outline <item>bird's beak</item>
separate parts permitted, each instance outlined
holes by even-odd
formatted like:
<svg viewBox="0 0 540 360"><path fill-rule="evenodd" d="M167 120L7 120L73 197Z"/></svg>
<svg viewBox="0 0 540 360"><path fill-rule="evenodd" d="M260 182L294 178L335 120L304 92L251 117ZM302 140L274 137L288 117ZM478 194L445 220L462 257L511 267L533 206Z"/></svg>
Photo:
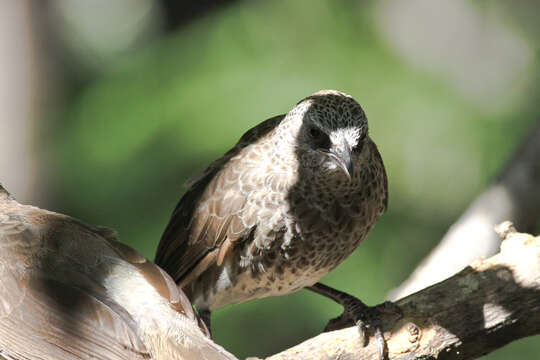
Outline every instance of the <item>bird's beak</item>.
<svg viewBox="0 0 540 360"><path fill-rule="evenodd" d="M342 144L335 147L330 150L329 155L344 172L350 181L354 173L354 167L352 159L352 151L351 147L344 138Z"/></svg>

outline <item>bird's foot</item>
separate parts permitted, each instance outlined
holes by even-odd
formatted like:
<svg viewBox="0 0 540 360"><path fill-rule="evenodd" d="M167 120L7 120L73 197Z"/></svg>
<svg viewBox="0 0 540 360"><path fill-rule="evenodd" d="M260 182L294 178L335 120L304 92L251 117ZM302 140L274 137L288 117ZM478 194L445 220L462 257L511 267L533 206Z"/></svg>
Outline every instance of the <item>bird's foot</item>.
<svg viewBox="0 0 540 360"><path fill-rule="evenodd" d="M364 347L369 343L369 337L371 333L375 336L380 360L385 359L387 352L386 343L382 329L382 317L392 325L403 316L399 307L391 302L387 302L373 307L369 307L356 297L341 291L335 289L321 283L317 283L307 288L310 290L333 300L344 307L344 311L342 315L334 319L330 320L324 331L330 331L352 326L356 324L359 330L360 340Z"/></svg>
<svg viewBox="0 0 540 360"><path fill-rule="evenodd" d="M383 314L387 314L398 319L402 317L401 309L391 302L386 302L373 307L369 307L360 300L350 295L343 301L344 311L341 316L330 320L324 331L331 331L341 329L349 326L356 325L359 331L360 341L363 346L368 345L371 334L375 337L375 341L378 349L379 359L386 359L387 353L387 348L381 321Z"/></svg>

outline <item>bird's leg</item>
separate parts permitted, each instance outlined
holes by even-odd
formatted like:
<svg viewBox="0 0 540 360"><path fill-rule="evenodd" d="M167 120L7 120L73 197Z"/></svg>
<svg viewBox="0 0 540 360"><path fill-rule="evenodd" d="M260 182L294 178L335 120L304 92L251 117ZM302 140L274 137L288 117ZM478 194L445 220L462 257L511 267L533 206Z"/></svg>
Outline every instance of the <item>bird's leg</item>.
<svg viewBox="0 0 540 360"><path fill-rule="evenodd" d="M332 288L321 283L317 283L312 286L306 288L331 299L343 306L344 308L343 314L337 318L331 319L325 328L325 331L337 330L356 324L359 330L361 343L365 346L368 344L369 336L366 331L373 329L376 341L380 359L385 359L387 351L386 343L381 328L380 318L383 311L387 312L389 308L394 308L390 310L400 318L402 311L389 301L377 306L369 307L356 297Z"/></svg>
<svg viewBox="0 0 540 360"><path fill-rule="evenodd" d="M198 309L199 318L201 319L205 326L208 332L208 334L212 339L211 320L211 310L205 309Z"/></svg>

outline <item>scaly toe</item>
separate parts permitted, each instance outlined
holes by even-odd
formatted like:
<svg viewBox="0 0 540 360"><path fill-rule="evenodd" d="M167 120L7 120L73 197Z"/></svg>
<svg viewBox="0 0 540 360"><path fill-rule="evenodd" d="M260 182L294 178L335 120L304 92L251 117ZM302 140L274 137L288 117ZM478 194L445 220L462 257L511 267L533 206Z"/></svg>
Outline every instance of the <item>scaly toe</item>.
<svg viewBox="0 0 540 360"><path fill-rule="evenodd" d="M395 304L388 302L372 307L365 306L360 300L351 300L348 303L343 313L340 317L331 320L326 327L325 331L335 330L356 324L359 332L360 343L364 346L369 345L369 338L371 334L374 336L380 360L386 359L387 352L387 348L382 327L381 318L383 314L390 314L397 320L402 316L401 311Z"/></svg>

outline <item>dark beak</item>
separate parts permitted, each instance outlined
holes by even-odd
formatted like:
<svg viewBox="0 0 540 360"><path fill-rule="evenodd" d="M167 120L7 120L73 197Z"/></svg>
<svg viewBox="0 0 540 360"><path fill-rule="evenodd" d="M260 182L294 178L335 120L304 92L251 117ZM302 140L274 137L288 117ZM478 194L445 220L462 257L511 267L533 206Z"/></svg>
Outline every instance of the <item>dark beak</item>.
<svg viewBox="0 0 540 360"><path fill-rule="evenodd" d="M344 172L350 181L354 173L354 167L352 159L352 150L350 146L344 138L342 145L331 149L329 153L331 157Z"/></svg>

